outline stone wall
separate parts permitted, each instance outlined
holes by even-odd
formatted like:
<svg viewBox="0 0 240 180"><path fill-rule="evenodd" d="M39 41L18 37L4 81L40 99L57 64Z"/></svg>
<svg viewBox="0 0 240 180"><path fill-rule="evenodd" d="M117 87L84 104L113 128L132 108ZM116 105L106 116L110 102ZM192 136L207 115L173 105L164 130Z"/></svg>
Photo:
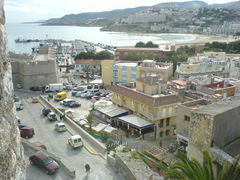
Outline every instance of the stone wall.
<svg viewBox="0 0 240 180"><path fill-rule="evenodd" d="M213 119L213 116L211 115L194 112L192 112L191 115L190 127L189 132L188 152L188 157L190 158L194 158L201 162L202 162L202 151L208 150L211 146L212 140Z"/></svg>
<svg viewBox="0 0 240 180"><path fill-rule="evenodd" d="M22 145L21 147L19 132L16 123L16 118L15 109L13 101L13 89L11 69L11 65L8 59L6 49L6 37L5 22L5 18L3 6L4 2L1 0L0 3L0 175L1 179L6 180L20 180L25 179L25 166L23 150Z"/></svg>

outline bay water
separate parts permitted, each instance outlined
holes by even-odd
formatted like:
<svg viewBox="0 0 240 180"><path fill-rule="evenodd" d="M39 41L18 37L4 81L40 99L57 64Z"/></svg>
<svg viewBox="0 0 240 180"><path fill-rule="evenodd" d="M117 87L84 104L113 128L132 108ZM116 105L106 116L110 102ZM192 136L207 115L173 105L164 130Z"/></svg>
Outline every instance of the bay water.
<svg viewBox="0 0 240 180"><path fill-rule="evenodd" d="M18 53L24 53L31 54L31 48L40 45L36 42L26 43L15 43L15 40L19 38L22 39L42 39L40 40L51 39L73 40L77 39L87 41L94 43L102 43L107 45L116 46L134 46L137 42L141 41L145 42L152 41L157 44L167 44L179 42L186 42L195 39L195 35L185 34L160 34L138 33L112 32L100 31L100 27L92 27L70 26L43 26L37 23L31 24L10 23L6 25L7 34L8 40L8 50Z"/></svg>

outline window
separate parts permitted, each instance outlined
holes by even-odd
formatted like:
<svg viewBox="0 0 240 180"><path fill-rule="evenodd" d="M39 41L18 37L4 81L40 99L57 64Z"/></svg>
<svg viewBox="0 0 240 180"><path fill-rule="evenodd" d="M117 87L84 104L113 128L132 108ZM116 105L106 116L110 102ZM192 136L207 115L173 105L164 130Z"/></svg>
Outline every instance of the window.
<svg viewBox="0 0 240 180"><path fill-rule="evenodd" d="M122 66L122 71L126 71L127 70L127 66Z"/></svg>
<svg viewBox="0 0 240 180"><path fill-rule="evenodd" d="M190 121L190 117L186 115L184 117L185 122L186 121Z"/></svg>
<svg viewBox="0 0 240 180"><path fill-rule="evenodd" d="M170 134L170 130L166 130L166 136L169 136Z"/></svg>
<svg viewBox="0 0 240 180"><path fill-rule="evenodd" d="M135 67L131 67L131 71L136 71L138 69Z"/></svg>
<svg viewBox="0 0 240 180"><path fill-rule="evenodd" d="M136 77L136 74L131 74L131 78L134 79L136 79L137 75Z"/></svg>
<svg viewBox="0 0 240 180"><path fill-rule="evenodd" d="M166 126L169 126L170 124L170 118L167 118L166 121Z"/></svg>
<svg viewBox="0 0 240 180"><path fill-rule="evenodd" d="M163 131L160 131L159 136L162 137L163 137Z"/></svg>
<svg viewBox="0 0 240 180"><path fill-rule="evenodd" d="M161 119L159 125L159 127L163 127L164 119Z"/></svg>

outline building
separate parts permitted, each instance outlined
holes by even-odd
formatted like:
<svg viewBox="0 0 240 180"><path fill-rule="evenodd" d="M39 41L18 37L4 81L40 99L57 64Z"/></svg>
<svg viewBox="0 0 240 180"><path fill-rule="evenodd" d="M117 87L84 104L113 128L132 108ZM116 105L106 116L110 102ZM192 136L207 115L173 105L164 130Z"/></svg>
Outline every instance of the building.
<svg viewBox="0 0 240 180"><path fill-rule="evenodd" d="M191 118L192 120L191 113L192 111L196 109L200 108L209 104L212 102L201 99L200 100L190 101L183 103L177 106L176 111L177 116L176 117L176 132L177 140L179 141L180 145L184 147L185 151L187 150L186 148L188 145L189 138L190 122Z"/></svg>
<svg viewBox="0 0 240 180"><path fill-rule="evenodd" d="M173 68L173 64L171 63L159 63L153 60L147 60L136 62L127 61L123 61L105 60L107 61L102 61L102 76L103 82L105 86L121 83L136 83L136 79L138 78L147 76L152 75L160 75L163 80L168 81L172 79Z"/></svg>
<svg viewBox="0 0 240 180"><path fill-rule="evenodd" d="M175 125L175 120L176 116L175 112L175 108L178 104L180 100L177 94L170 92L164 80L158 76L154 75L146 77L136 79L136 85L131 84L119 85L110 86L108 89L114 93L112 99L113 103L131 111L134 117L124 119L124 116L114 121L118 126L120 121L124 125L130 130L133 131L137 130L141 133L145 130L132 123L138 121L134 119L136 119L146 125L146 124L150 125L154 128L155 136L157 140L171 138L175 137L175 131L174 133Z"/></svg>
<svg viewBox="0 0 240 180"><path fill-rule="evenodd" d="M88 68L87 67L91 69L91 73L98 74L102 73L101 72L101 62L102 60L85 59L77 59L75 60L74 69L74 73L77 74L85 74L84 69L84 68Z"/></svg>
<svg viewBox="0 0 240 180"><path fill-rule="evenodd" d="M190 126L189 130L188 151L188 157L198 159L196 160L202 161L202 151L209 150L214 156L214 162L216 162L222 166L224 162L231 160L230 158L234 159L233 158L240 153L239 148L239 142L240 122L239 118L240 114L240 103L239 98L238 100L224 101L220 103L216 103L209 105L204 106L194 110L191 113Z"/></svg>
<svg viewBox="0 0 240 180"><path fill-rule="evenodd" d="M188 58L188 62L183 62L178 64L175 72L175 76L179 79L188 79L195 76L205 75L220 76L226 78L230 77L231 78L238 78L240 73L239 74L240 60L240 55L238 54L227 54L224 52L203 52L205 53L197 54L197 56L196 56Z"/></svg>
<svg viewBox="0 0 240 180"><path fill-rule="evenodd" d="M124 56L125 56L131 53L134 53L138 55L144 56L149 54L153 54L155 56L162 56L164 53L164 51L158 48L138 48L132 47L130 48L117 48L115 54L117 60L124 60Z"/></svg>
<svg viewBox="0 0 240 180"><path fill-rule="evenodd" d="M14 54L10 54L10 59L12 67L12 71L13 81L14 84L21 84L24 89L28 89L33 86L44 86L51 83L57 83L59 82L58 69L56 62L55 50L51 47L40 47L38 53L33 57L27 57L20 55Z"/></svg>

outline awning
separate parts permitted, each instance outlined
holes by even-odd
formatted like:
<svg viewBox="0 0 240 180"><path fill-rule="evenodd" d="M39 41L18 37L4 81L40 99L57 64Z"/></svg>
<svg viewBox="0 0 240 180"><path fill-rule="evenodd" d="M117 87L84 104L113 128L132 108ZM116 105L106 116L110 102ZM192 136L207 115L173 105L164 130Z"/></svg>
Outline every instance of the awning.
<svg viewBox="0 0 240 180"><path fill-rule="evenodd" d="M188 142L188 138L182 135L178 134L177 133L177 137L179 140L183 140L187 142Z"/></svg>
<svg viewBox="0 0 240 180"><path fill-rule="evenodd" d="M109 133L109 134L112 133L112 132L117 130L117 129L110 126L108 126L102 131Z"/></svg>
<svg viewBox="0 0 240 180"><path fill-rule="evenodd" d="M116 105L111 105L106 107L95 109L96 110L103 114L104 114L109 117L112 118L119 117L125 115L129 114L128 113L128 110L122 109L124 108L119 107Z"/></svg>
<svg viewBox="0 0 240 180"><path fill-rule="evenodd" d="M99 132L106 128L107 126L107 125L100 123L96 126L91 128L95 131L98 132Z"/></svg>
<svg viewBox="0 0 240 180"><path fill-rule="evenodd" d="M145 119L140 117L133 114L124 116L118 118L118 120L122 121L130 125L139 129L142 129L150 127L154 127L155 125L155 124Z"/></svg>

